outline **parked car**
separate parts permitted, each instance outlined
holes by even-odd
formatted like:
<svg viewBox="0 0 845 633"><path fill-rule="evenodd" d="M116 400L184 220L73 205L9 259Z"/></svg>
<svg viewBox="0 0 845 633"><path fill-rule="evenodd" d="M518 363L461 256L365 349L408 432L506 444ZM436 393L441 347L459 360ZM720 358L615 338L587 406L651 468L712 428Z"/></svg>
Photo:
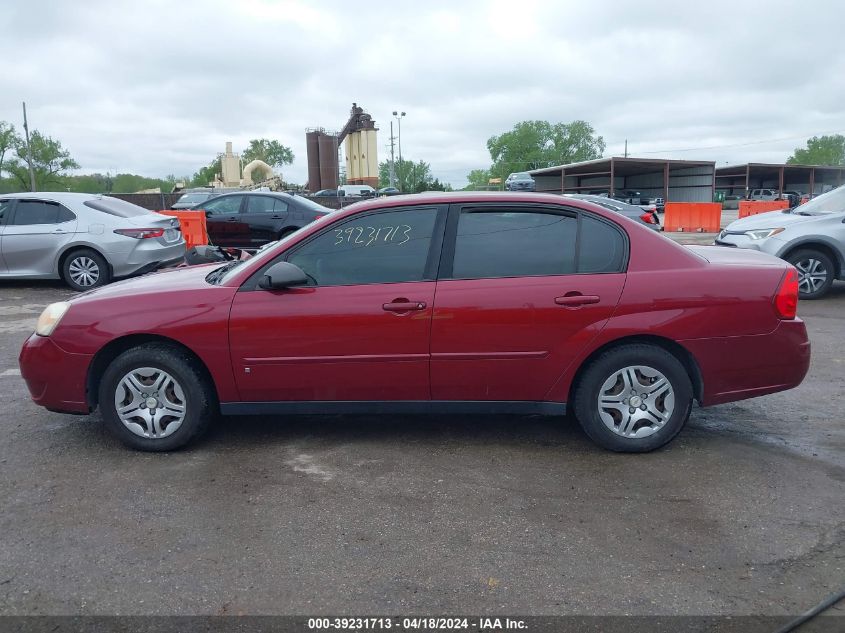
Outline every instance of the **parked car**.
<svg viewBox="0 0 845 633"><path fill-rule="evenodd" d="M285 193L269 192L240 192L221 195L199 204L193 209L205 211L209 241L218 246L246 249L255 249L266 243L283 238L316 219L330 212L327 208L302 196L295 196Z"/></svg>
<svg viewBox="0 0 845 633"><path fill-rule="evenodd" d="M184 209L189 209L202 202L212 197L219 195L225 192L215 191L211 189L204 190L185 191L171 207L171 209L177 210Z"/></svg>
<svg viewBox="0 0 845 633"><path fill-rule="evenodd" d="M636 222L646 225L647 227L657 231L661 230L660 220L655 207L652 205L651 210L646 210L639 206L632 205L611 198L600 196L577 194L564 194L565 197L579 199L588 201L621 214Z"/></svg>
<svg viewBox="0 0 845 633"><path fill-rule="evenodd" d="M0 194L0 278L41 279L61 279L74 290L87 290L103 285L114 279L137 275L180 262L184 257L185 245L177 219L158 214L120 199L100 195L62 192Z"/></svg>
<svg viewBox="0 0 845 633"><path fill-rule="evenodd" d="M345 197L371 197L376 194L376 190L372 187L368 185L343 185L338 188L338 195Z"/></svg>
<svg viewBox="0 0 845 633"><path fill-rule="evenodd" d="M803 194L798 191L791 190L787 191L782 191L782 198L787 200L789 204L789 207L793 207L797 206L801 203L801 199Z"/></svg>
<svg viewBox="0 0 845 633"><path fill-rule="evenodd" d="M505 182L505 189L509 191L535 191L536 185L532 176L526 172L510 173Z"/></svg>
<svg viewBox="0 0 845 633"><path fill-rule="evenodd" d="M704 407L789 389L799 384L809 368L810 348L804 323L796 317L798 278L793 267L769 255L736 249L684 247L611 210L583 200L548 194L461 192L374 199L328 215L247 260L215 266L185 267L108 287L48 306L20 353L20 369L35 402L54 411L85 414L99 406L107 427L134 449L157 451L175 449L198 437L215 414L426 413L496 413L561 415L570 408L590 438L612 451L642 452L656 449L674 438L688 419L694 399Z"/></svg>
<svg viewBox="0 0 845 633"><path fill-rule="evenodd" d="M778 191L773 189L752 189L749 194L747 199L753 201L771 201L780 199L780 195Z"/></svg>
<svg viewBox="0 0 845 633"><path fill-rule="evenodd" d="M388 186L380 189L377 192L379 196L394 195L398 195L401 193L399 189L395 187Z"/></svg>
<svg viewBox="0 0 845 633"><path fill-rule="evenodd" d="M335 198L339 195L337 189L322 189L311 195L311 197L315 197L322 198L322 197Z"/></svg>
<svg viewBox="0 0 845 633"><path fill-rule="evenodd" d="M828 293L835 279L845 279L845 187L839 187L796 208L753 215L731 223L721 232L715 241L716 245L755 250L782 258L795 266L799 275L799 296L803 299L818 299Z"/></svg>

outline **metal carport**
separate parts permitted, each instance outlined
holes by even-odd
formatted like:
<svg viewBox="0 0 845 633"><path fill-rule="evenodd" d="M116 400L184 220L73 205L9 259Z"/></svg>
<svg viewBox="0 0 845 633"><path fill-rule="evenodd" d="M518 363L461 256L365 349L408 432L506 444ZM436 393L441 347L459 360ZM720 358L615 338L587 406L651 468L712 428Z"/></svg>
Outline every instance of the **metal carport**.
<svg viewBox="0 0 845 633"><path fill-rule="evenodd" d="M716 168L716 188L721 191L725 191L726 195L737 195L744 198L754 189L775 189L780 195L784 191L819 194L845 183L845 166L802 165L792 164L748 163Z"/></svg>
<svg viewBox="0 0 845 633"><path fill-rule="evenodd" d="M611 196L621 190L635 190L652 199L662 197L665 201L678 202L712 202L715 189L715 161L705 161L635 158L630 157L611 157L533 170L528 172L534 177L537 191L564 193L580 193L603 192Z"/></svg>

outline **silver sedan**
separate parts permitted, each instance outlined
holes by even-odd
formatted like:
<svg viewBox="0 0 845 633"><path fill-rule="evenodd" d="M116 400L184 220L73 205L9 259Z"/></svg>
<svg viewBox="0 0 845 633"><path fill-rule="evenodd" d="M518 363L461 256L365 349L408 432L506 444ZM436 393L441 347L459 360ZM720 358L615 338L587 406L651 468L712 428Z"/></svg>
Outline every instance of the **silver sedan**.
<svg viewBox="0 0 845 633"><path fill-rule="evenodd" d="M152 212L120 199L92 194L38 192L0 195L0 278L43 279L63 279L72 289L87 290L107 283L113 279L141 274L178 262L184 258L185 245L177 219Z"/></svg>

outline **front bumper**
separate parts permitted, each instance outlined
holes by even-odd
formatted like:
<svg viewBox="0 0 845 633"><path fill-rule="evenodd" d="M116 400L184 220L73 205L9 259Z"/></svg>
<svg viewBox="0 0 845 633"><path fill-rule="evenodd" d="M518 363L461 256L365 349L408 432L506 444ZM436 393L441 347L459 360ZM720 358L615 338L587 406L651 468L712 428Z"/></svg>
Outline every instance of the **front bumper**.
<svg viewBox="0 0 845 633"><path fill-rule="evenodd" d="M94 356L66 352L49 337L43 337L33 333L22 347L19 358L20 369L34 402L52 411L67 413L88 414L91 410L86 397L86 383L89 366Z"/></svg>

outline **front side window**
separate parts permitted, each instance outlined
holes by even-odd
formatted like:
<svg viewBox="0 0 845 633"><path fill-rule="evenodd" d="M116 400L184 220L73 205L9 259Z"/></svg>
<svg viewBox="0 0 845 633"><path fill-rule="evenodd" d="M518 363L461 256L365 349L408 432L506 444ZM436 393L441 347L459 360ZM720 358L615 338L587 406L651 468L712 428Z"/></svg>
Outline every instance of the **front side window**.
<svg viewBox="0 0 845 633"><path fill-rule="evenodd" d="M568 274L576 272L576 240L578 228L578 221L575 215L563 215L554 213L498 210L465 210L460 214L457 231L452 277L456 279L468 279Z"/></svg>
<svg viewBox="0 0 845 633"><path fill-rule="evenodd" d="M229 196L209 201L204 206L204 210L211 213L213 215L223 215L238 214L240 209L242 196Z"/></svg>
<svg viewBox="0 0 845 633"><path fill-rule="evenodd" d="M68 221L74 218L73 214L66 210L56 203L31 200L19 200L17 205L15 214L11 224L16 225L32 225L55 224Z"/></svg>
<svg viewBox="0 0 845 633"><path fill-rule="evenodd" d="M298 266L308 274L313 285L333 286L420 281L424 279L431 245L438 217L437 208L420 208L377 213L356 217L328 229L290 255L286 260Z"/></svg>

